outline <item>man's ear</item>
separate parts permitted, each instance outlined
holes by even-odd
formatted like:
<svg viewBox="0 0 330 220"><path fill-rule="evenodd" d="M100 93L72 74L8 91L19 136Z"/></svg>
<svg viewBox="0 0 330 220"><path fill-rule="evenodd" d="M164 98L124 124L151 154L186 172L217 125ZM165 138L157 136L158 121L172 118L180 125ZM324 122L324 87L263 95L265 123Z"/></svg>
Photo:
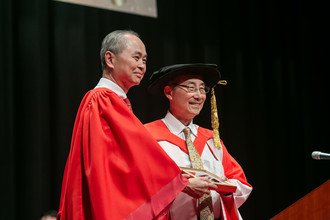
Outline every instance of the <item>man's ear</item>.
<svg viewBox="0 0 330 220"><path fill-rule="evenodd" d="M164 87L164 95L165 95L167 99L171 100L172 98L172 93L173 89L169 86L168 85Z"/></svg>
<svg viewBox="0 0 330 220"><path fill-rule="evenodd" d="M114 65L113 63L115 55L111 52L110 51L106 51L105 54L105 56L104 57L106 66L107 66L112 69L113 69Z"/></svg>

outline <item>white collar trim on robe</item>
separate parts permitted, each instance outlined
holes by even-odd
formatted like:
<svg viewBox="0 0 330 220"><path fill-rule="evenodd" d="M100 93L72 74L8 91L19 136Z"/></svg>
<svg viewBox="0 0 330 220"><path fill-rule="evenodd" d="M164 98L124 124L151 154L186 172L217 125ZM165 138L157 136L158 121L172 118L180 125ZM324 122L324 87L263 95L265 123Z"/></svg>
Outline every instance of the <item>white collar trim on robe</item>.
<svg viewBox="0 0 330 220"><path fill-rule="evenodd" d="M116 93L117 95L124 99L128 97L127 96L123 89L118 85L112 81L103 77L99 80L99 81L95 88L97 88L104 87L109 89Z"/></svg>

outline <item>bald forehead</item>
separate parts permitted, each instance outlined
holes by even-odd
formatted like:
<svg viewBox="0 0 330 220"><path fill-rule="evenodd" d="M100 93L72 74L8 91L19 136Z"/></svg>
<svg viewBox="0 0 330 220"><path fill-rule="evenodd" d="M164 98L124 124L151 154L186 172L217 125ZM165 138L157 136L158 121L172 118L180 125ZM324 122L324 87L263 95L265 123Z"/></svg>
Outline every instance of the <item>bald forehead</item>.
<svg viewBox="0 0 330 220"><path fill-rule="evenodd" d="M125 49L129 47L135 48L136 51L135 52L142 56L147 56L146 48L142 40L138 37L134 35L130 34L126 34L125 37Z"/></svg>

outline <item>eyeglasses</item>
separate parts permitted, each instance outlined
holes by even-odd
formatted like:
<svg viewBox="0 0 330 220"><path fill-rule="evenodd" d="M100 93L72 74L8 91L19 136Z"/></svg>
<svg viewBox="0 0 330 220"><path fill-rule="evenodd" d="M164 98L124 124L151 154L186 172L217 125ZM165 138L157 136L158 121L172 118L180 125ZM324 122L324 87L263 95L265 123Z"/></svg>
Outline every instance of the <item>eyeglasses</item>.
<svg viewBox="0 0 330 220"><path fill-rule="evenodd" d="M188 93L196 93L199 89L199 91L201 94L205 94L209 92L210 91L210 87L206 86L205 86L198 88L196 86L188 85L176 84L172 84L175 86L177 86L182 89Z"/></svg>

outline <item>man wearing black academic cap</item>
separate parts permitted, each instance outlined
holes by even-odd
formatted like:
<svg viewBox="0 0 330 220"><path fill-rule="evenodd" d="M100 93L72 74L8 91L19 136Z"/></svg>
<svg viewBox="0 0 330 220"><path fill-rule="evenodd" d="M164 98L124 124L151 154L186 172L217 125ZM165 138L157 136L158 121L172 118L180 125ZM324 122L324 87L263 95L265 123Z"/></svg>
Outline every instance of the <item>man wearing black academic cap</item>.
<svg viewBox="0 0 330 220"><path fill-rule="evenodd" d="M168 215L168 219L175 220L183 219L187 220L206 219L242 219L238 209L247 199L252 190L252 186L247 181L243 170L234 158L230 155L221 139L219 138L217 128L213 131L199 126L193 123L194 117L198 115L203 107L208 92L219 82L220 78L220 74L215 64L179 64L164 67L153 73L149 81L149 85L148 89L152 94L165 95L169 102L169 108L167 113L164 118L144 125L156 139L167 154L175 161L177 165L183 168L196 168L206 170L220 177L221 181L234 187L227 191L219 187L217 190L211 190L210 195L204 195L198 198L190 196L187 192L183 191L175 200L172 204ZM213 118L212 124L217 120L217 113L212 114L216 114L215 121ZM215 101L211 101L214 105Z"/></svg>

